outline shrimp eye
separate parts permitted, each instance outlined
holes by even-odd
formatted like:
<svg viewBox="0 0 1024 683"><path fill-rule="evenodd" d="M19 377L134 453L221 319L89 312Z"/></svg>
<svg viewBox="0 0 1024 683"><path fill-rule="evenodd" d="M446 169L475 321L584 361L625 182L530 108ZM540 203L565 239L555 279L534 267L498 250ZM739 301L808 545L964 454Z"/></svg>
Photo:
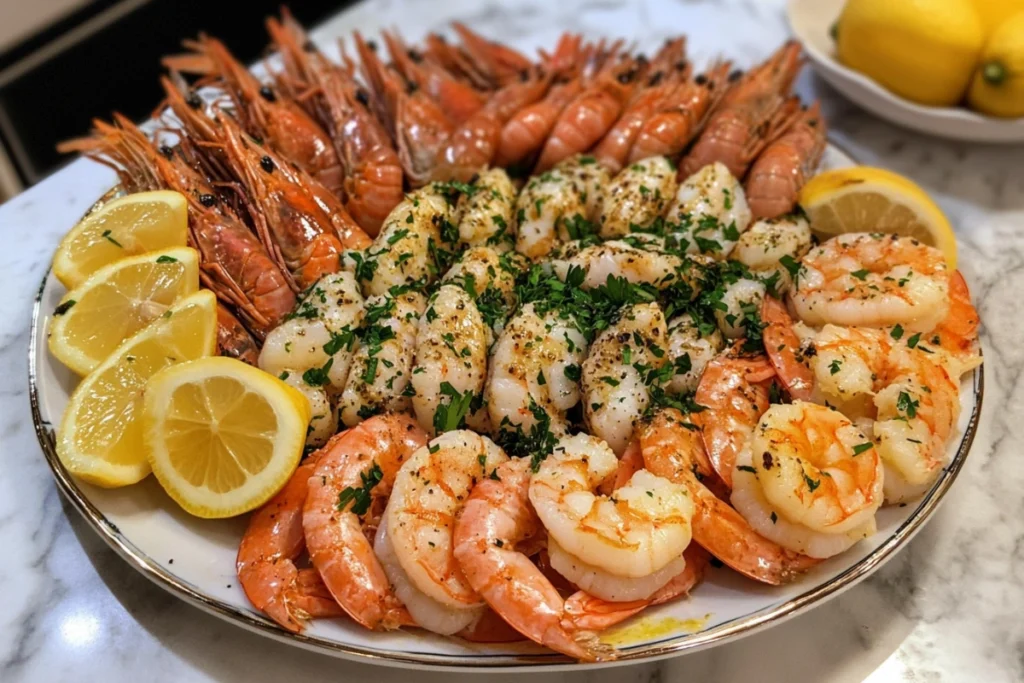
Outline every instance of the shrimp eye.
<svg viewBox="0 0 1024 683"><path fill-rule="evenodd" d="M202 101L198 95L194 92L190 92L186 99L186 103L190 108L194 109L198 109L202 106Z"/></svg>
<svg viewBox="0 0 1024 683"><path fill-rule="evenodd" d="M199 194L199 200L202 205L209 208L215 205L216 201L216 197L212 194L207 193Z"/></svg>
<svg viewBox="0 0 1024 683"><path fill-rule="evenodd" d="M655 86L662 80L664 76L664 74L661 70L657 71L649 78L648 83L649 86Z"/></svg>
<svg viewBox="0 0 1024 683"><path fill-rule="evenodd" d="M618 82L624 84L628 84L632 79L634 74L631 70L626 72L620 73L617 77Z"/></svg>
<svg viewBox="0 0 1024 683"><path fill-rule="evenodd" d="M677 62L676 62L675 66L676 70L681 71L685 70L688 64L686 60L681 60Z"/></svg>
<svg viewBox="0 0 1024 683"><path fill-rule="evenodd" d="M378 48L376 41L375 41L371 39L366 42L367 47L371 50L371 51L376 52Z"/></svg>
<svg viewBox="0 0 1024 683"><path fill-rule="evenodd" d="M529 80L529 71L525 69L524 69L519 72L519 78L521 82L525 82Z"/></svg>
<svg viewBox="0 0 1024 683"><path fill-rule="evenodd" d="M728 79L729 83L733 83L739 80L743 75L743 70L740 69L736 69L729 74Z"/></svg>
<svg viewBox="0 0 1024 683"><path fill-rule="evenodd" d="M261 168L268 173L272 173L275 169L274 161L268 156L264 155L260 161Z"/></svg>
<svg viewBox="0 0 1024 683"><path fill-rule="evenodd" d="M417 51L413 49L409 49L407 52L408 57L413 61L418 63L422 62L423 56Z"/></svg>
<svg viewBox="0 0 1024 683"><path fill-rule="evenodd" d="M694 79L694 81L697 85L702 86L708 84L709 81L706 75L702 73L697 75Z"/></svg>
<svg viewBox="0 0 1024 683"><path fill-rule="evenodd" d="M415 81L410 81L407 85L407 93L412 94L416 92L419 88L419 84Z"/></svg>
<svg viewBox="0 0 1024 683"><path fill-rule="evenodd" d="M364 89L360 88L356 92L355 96L358 101L365 106L369 106L369 95Z"/></svg>
<svg viewBox="0 0 1024 683"><path fill-rule="evenodd" d="M161 145L159 149L160 153L168 159L172 159L174 152L173 148L167 145Z"/></svg>
<svg viewBox="0 0 1024 683"><path fill-rule="evenodd" d="M263 98L269 102L273 102L277 99L272 89L268 85L264 85L260 88L259 93Z"/></svg>

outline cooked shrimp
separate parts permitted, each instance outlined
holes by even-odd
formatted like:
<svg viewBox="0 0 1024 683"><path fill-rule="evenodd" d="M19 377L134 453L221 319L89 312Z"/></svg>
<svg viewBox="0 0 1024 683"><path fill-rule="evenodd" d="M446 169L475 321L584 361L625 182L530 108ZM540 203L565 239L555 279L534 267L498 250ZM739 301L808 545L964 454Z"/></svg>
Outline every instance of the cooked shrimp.
<svg viewBox="0 0 1024 683"><path fill-rule="evenodd" d="M520 193L516 201L517 232L515 250L533 260L542 259L561 241L583 237L578 233L581 220L585 228L587 211L584 199L570 176L558 169L532 177Z"/></svg>
<svg viewBox="0 0 1024 683"><path fill-rule="evenodd" d="M747 266L752 272L766 279L775 278L775 292L787 293L793 285L793 273L797 270L799 262L811 247L812 237L809 224L806 219L800 216L783 216L779 218L756 220L740 237L730 256Z"/></svg>
<svg viewBox="0 0 1024 683"><path fill-rule="evenodd" d="M294 388L304 395L309 402L311 411L311 418L307 430L305 443L307 447L321 448L337 431L338 423L337 418L331 406L326 390L322 387L309 384L303 377L301 373L285 370L279 376L285 383Z"/></svg>
<svg viewBox="0 0 1024 683"><path fill-rule="evenodd" d="M307 495L308 481L316 466L320 454L314 454L304 461L281 490L269 501L252 515L239 547L236 564L239 581L247 597L253 605L290 631L301 632L306 621L312 618L341 616L345 613L326 589L315 569L297 569L295 562L305 548L302 524L302 511Z"/></svg>
<svg viewBox="0 0 1024 683"><path fill-rule="evenodd" d="M303 527L310 558L333 597L352 618L369 630L393 629L409 622L408 615L393 592L363 528L363 521L389 494L396 475L403 462L426 443L426 436L409 416L394 414L374 417L334 437L324 448L312 476L308 480L309 491L303 510Z"/></svg>
<svg viewBox="0 0 1024 683"><path fill-rule="evenodd" d="M708 254L721 261L729 256L740 236L750 224L751 214L741 185L725 165L717 162L703 167L680 183L674 200L669 207L666 219L679 227L681 239L688 253Z"/></svg>
<svg viewBox="0 0 1024 683"><path fill-rule="evenodd" d="M960 271L954 271L950 277L949 288L950 308L946 316L935 328L928 339L931 344L937 345L961 365L951 370L953 376L958 376L980 365L982 360L978 347L978 329L981 321L978 312L970 301L970 294L966 283Z"/></svg>
<svg viewBox="0 0 1024 683"><path fill-rule="evenodd" d="M489 246L501 252L507 251L515 246L516 235L514 209L517 191L503 168L493 168L482 171L472 185L473 191L462 195L457 206L459 242L466 247Z"/></svg>
<svg viewBox="0 0 1024 683"><path fill-rule="evenodd" d="M739 454L733 476L732 503L758 533L788 549L816 558L827 558L842 552L876 531L875 514L883 500L883 464L874 444L848 419L835 410L815 404L798 401L790 405L773 405L761 416L749 447Z"/></svg>
<svg viewBox="0 0 1024 683"><path fill-rule="evenodd" d="M714 314L717 325L727 339L736 339L748 336L750 332L750 325L758 323L754 317L761 309L767 288L764 282L754 277L742 277L727 284L717 302Z"/></svg>
<svg viewBox="0 0 1024 683"><path fill-rule="evenodd" d="M789 582L814 565L816 561L785 549L755 532L742 516L712 490L724 495L724 489L705 453L699 430L677 410L669 409L658 413L649 424L645 424L638 430L645 468L653 473L686 486L696 506L692 521L693 537L695 541L728 566L753 579L773 585Z"/></svg>
<svg viewBox="0 0 1024 683"><path fill-rule="evenodd" d="M258 361L259 348L254 338L238 319L226 306L218 302L217 309L217 349L218 355L232 357L255 366Z"/></svg>
<svg viewBox="0 0 1024 683"><path fill-rule="evenodd" d="M474 32L461 22L453 22L452 26L461 39L463 47L468 55L473 66L493 84L501 86L522 79L522 71L530 69L533 65L529 59L511 47L485 38Z"/></svg>
<svg viewBox="0 0 1024 683"><path fill-rule="evenodd" d="M619 320L602 332L593 343L581 370L581 386L585 420L591 433L607 442L615 453L621 454L629 443L635 425L649 404L649 374L655 373L670 360L667 355L667 324L663 313L656 303L636 304L624 310Z"/></svg>
<svg viewBox="0 0 1024 683"><path fill-rule="evenodd" d="M775 373L767 358L762 355L743 354L738 343L709 362L697 388L694 400L707 410L698 414L707 453L715 471L727 487L731 487L732 478L737 454L747 446L758 419L769 406L769 394L766 383L774 377Z"/></svg>
<svg viewBox="0 0 1024 683"><path fill-rule="evenodd" d="M474 301L464 289L456 285L448 284L442 286L431 298L420 321L416 337L415 352L416 357L411 380L415 392L412 399L413 408L422 428L432 434L458 428L457 419L453 420L456 405L462 400L470 403L462 411L471 428L484 432L489 431L488 413L480 405L487 376L487 355L491 340L491 329L484 321ZM438 418L441 407L446 406L443 418Z"/></svg>
<svg viewBox="0 0 1024 683"><path fill-rule="evenodd" d="M397 562L384 568L413 618L420 626L446 635L460 631L478 619L487 604L466 580L453 555L453 533L456 515L477 482L489 476L508 458L490 439L467 430L446 432L414 453L403 465L397 474L385 514L385 521L392 551ZM407 599L405 587L410 584L416 589L414 600Z"/></svg>
<svg viewBox="0 0 1024 683"><path fill-rule="evenodd" d="M482 480L473 489L457 517L454 532L454 555L468 583L490 606L493 610L518 631L535 642L559 652L584 661L614 659L614 652L599 642L594 632L576 629L566 622L565 603L553 585L520 548L541 532L541 524L529 500L531 471L529 459L512 459L499 466L495 477Z"/></svg>
<svg viewBox="0 0 1024 683"><path fill-rule="evenodd" d="M724 347L725 342L720 331L710 324L696 320L691 314L684 313L668 321L668 355L672 360L675 371L665 389L672 394L686 393L695 391L707 365Z"/></svg>
<svg viewBox="0 0 1024 683"><path fill-rule="evenodd" d="M568 427L566 412L579 401L578 370L587 353L587 340L571 319L563 319L553 312L539 316L534 303L527 303L505 326L493 348L485 391L485 401L493 429L497 431L522 429L527 433L541 419L550 420L550 430L557 435L565 433Z"/></svg>
<svg viewBox="0 0 1024 683"><path fill-rule="evenodd" d="M663 289L685 277L683 260L677 256L636 247L626 241L612 240L603 243L585 247L577 251L573 249L552 253L551 265L555 274L564 281L570 268L582 268L586 274L580 287L593 288L604 286L610 277L624 278L633 283L647 283Z"/></svg>
<svg viewBox="0 0 1024 683"><path fill-rule="evenodd" d="M761 311L761 319L765 326L762 333L766 353L780 379L792 398L807 401L816 401L814 373L810 367L809 361L817 355L817 350L808 353L810 347L806 345L794 329L794 323L783 303L774 297L766 296L763 300ZM825 359L829 364L835 359Z"/></svg>
<svg viewBox="0 0 1024 683"><path fill-rule="evenodd" d="M516 252L500 253L488 245L468 248L442 278L442 284L454 284L463 288L474 301L484 321L498 335L509 317L515 309L517 301L516 286L516 276L525 269L527 260Z"/></svg>
<svg viewBox="0 0 1024 683"><path fill-rule="evenodd" d="M649 228L662 218L675 195L677 188L675 170L667 158L658 155L634 163L621 170L605 189L602 204L599 212L600 236L604 239L613 239L635 231Z"/></svg>
<svg viewBox="0 0 1024 683"><path fill-rule="evenodd" d="M605 190L611 182L611 177L607 169L598 163L595 157L588 155L573 155L559 162L553 170L559 171L567 176L575 187L587 211L583 217L591 222L595 222L602 206ZM566 236L559 230L565 240L573 235ZM570 233L568 226L562 226Z"/></svg>
<svg viewBox="0 0 1024 683"><path fill-rule="evenodd" d="M344 389L338 401L338 417L345 425L354 426L368 416L382 412L408 412L412 405L408 394L413 368L415 341L419 319L426 305L423 295L417 292L406 292L396 296L384 295L369 297L366 302L366 315L362 326L356 331L357 343Z"/></svg>
<svg viewBox="0 0 1024 683"><path fill-rule="evenodd" d="M908 237L878 233L854 233L835 237L810 250L803 260L791 301L797 315L803 322L815 326L831 323L846 326L887 327L899 324L910 332L929 332L944 319L949 309L949 276L945 259L941 251Z"/></svg>
<svg viewBox="0 0 1024 683"><path fill-rule="evenodd" d="M785 132L767 146L751 167L744 185L754 218L775 218L792 211L796 205L799 191L816 169L824 151L827 136L825 120L821 115L819 102L815 102L809 109L805 109Z"/></svg>

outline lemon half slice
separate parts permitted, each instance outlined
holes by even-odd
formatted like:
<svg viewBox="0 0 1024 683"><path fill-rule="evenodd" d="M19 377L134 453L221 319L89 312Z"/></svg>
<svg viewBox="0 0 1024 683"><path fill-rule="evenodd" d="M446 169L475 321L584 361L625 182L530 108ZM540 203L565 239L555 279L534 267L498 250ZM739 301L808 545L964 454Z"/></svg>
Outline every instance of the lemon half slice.
<svg viewBox="0 0 1024 683"><path fill-rule="evenodd" d="M171 191L154 191L132 194L112 200L86 217L67 233L60 243L53 260L53 272L63 284L70 289L78 286L99 268L124 257L187 244L187 200L182 194Z"/></svg>
<svg viewBox="0 0 1024 683"><path fill-rule="evenodd" d="M216 298L212 292L204 290L182 299L147 327L126 341L91 374L82 381L73 393L61 421L57 436L57 453L63 465L74 475L91 483L106 487L124 486L142 480L150 471L143 444L141 413L143 390L149 378L167 365L211 355L216 349Z"/></svg>
<svg viewBox="0 0 1024 683"><path fill-rule="evenodd" d="M951 269L956 269L957 251L955 235L949 222L941 210L920 186L906 178L890 171L873 167L860 166L826 171L812 178L800 191L799 202L808 216L813 233L822 240L846 233L865 232L893 233L913 237L942 251Z"/></svg>
<svg viewBox="0 0 1024 683"><path fill-rule="evenodd" d="M144 405L146 448L152 470L169 495L191 514L208 519L235 516L261 506L287 482L301 458L311 413L308 401L301 393L270 374L231 358L211 357L167 368L153 377L146 389Z"/></svg>
<svg viewBox="0 0 1024 683"><path fill-rule="evenodd" d="M51 354L80 375L88 374L127 338L164 313L171 304L199 289L199 259L196 250L186 247L180 247L119 260L100 269L79 286L66 294L54 313L50 328L48 343Z"/></svg>

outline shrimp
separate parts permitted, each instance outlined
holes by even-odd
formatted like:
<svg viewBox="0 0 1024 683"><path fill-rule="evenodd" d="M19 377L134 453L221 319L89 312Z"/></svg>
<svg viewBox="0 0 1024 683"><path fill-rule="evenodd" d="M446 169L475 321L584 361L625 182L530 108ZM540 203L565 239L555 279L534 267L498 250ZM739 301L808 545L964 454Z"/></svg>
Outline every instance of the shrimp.
<svg viewBox="0 0 1024 683"><path fill-rule="evenodd" d="M202 73L221 77L247 132L265 141L272 147L336 193L340 191L341 169L338 156L327 133L295 101L283 96L268 85L260 83L228 50L219 40L202 34L197 41L188 41L184 44L194 54L164 57L161 64L174 71L195 71L192 66L202 64Z"/></svg>
<svg viewBox="0 0 1024 683"><path fill-rule="evenodd" d="M707 120L726 91L726 81L730 67L730 62L717 62L706 72L676 86L671 94L666 97L656 111L648 117L639 131L626 159L627 165L655 155L674 157L680 154L701 131Z"/></svg>
<svg viewBox="0 0 1024 683"><path fill-rule="evenodd" d="M796 205L799 190L813 174L823 155L827 135L825 121L820 112L820 103L816 102L798 116L789 129L768 145L753 164L745 183L746 194L755 218L775 218L791 212Z"/></svg>
<svg viewBox="0 0 1024 683"><path fill-rule="evenodd" d="M670 361L666 353L667 324L663 313L656 303L646 303L626 308L617 322L601 332L592 345L581 371L581 385L585 420L590 432L606 441L617 455L624 451L632 436L633 429L650 402L648 386L649 373L655 373Z"/></svg>
<svg viewBox="0 0 1024 683"><path fill-rule="evenodd" d="M571 319L563 319L554 312L538 313L535 303L527 303L506 325L492 348L485 391L485 402L493 429L498 432L522 430L527 433L542 421L557 436L568 430L567 411L579 401L578 373L574 373L587 355L587 340Z"/></svg>
<svg viewBox="0 0 1024 683"><path fill-rule="evenodd" d="M706 410L698 415L706 451L715 471L727 487L731 488L734 467L738 453L746 447L758 419L769 406L769 393L766 384L776 375L766 356L745 354L741 351L742 343L737 343L708 364L696 390L695 401Z"/></svg>
<svg viewBox="0 0 1024 683"><path fill-rule="evenodd" d="M396 562L385 565L385 570L416 623L429 630L447 635L460 631L479 619L487 604L465 579L453 553L453 532L457 513L477 482L491 475L509 457L488 438L466 430L446 432L411 455L398 472L384 516L391 547Z"/></svg>
<svg viewBox="0 0 1024 683"><path fill-rule="evenodd" d="M730 255L741 234L746 231L751 221L751 214L741 184L723 163L715 162L686 177L680 184L666 215L667 220L678 227L679 233L678 237L688 253L707 254L718 260L724 260Z"/></svg>
<svg viewBox="0 0 1024 683"><path fill-rule="evenodd" d="M685 313L668 320L668 356L672 359L674 372L665 389L670 394L688 393L696 390L708 364L723 350L725 342L720 331L713 326L695 319L691 314Z"/></svg>
<svg viewBox="0 0 1024 683"><path fill-rule="evenodd" d="M603 202L605 189L610 184L611 180L608 170L598 163L595 157L588 155L574 155L564 159L557 164L553 170L559 171L569 178L584 205L586 212L583 217L592 222L596 219Z"/></svg>
<svg viewBox="0 0 1024 683"><path fill-rule="evenodd" d="M378 506L389 494L396 475L403 462L426 443L426 436L409 416L392 414L373 417L336 436L326 445L308 482L308 493L303 510L302 522L310 558L336 602L357 622L370 630L393 629L409 622L408 614L392 590L363 528L367 516L377 514Z"/></svg>
<svg viewBox="0 0 1024 683"><path fill-rule="evenodd" d="M217 304L217 318L218 322L217 337L218 354L238 359L255 366L258 359L259 349L254 339L237 318L222 304Z"/></svg>
<svg viewBox="0 0 1024 683"><path fill-rule="evenodd" d="M635 87L640 68L635 60L627 58L620 60L609 59L607 64L596 74L593 80L559 115L542 149L534 173L542 173L561 161L575 154L584 153L605 136L620 115Z"/></svg>
<svg viewBox="0 0 1024 683"><path fill-rule="evenodd" d="M114 114L114 126L94 119L92 137L61 143L60 151L78 151L115 170L125 188L134 192L159 189L170 189L180 192L188 201L189 244L197 249L201 255L200 278L203 286L214 291L222 301L233 306L251 331L262 338L291 312L296 299L288 278L276 264L259 240L227 205L218 199L213 187L197 172L169 148L158 150L132 122L120 114Z"/></svg>
<svg viewBox="0 0 1024 683"><path fill-rule="evenodd" d="M396 295L378 295L367 298L365 307L366 313L363 324L355 333L358 340L346 382L337 406L339 420L347 426L355 426L368 415L383 412L408 412L412 405L408 393L412 374L417 324L426 304L423 295L417 292L406 292Z"/></svg>
<svg viewBox="0 0 1024 683"><path fill-rule="evenodd" d="M760 418L749 446L737 456L731 500L735 507L760 534L788 549L815 558L827 558L842 552L876 531L875 514L883 500L883 462L873 443L848 419L835 410L815 404L797 401L790 405L772 405Z"/></svg>
<svg viewBox="0 0 1024 683"><path fill-rule="evenodd" d="M470 57L473 66L482 73L490 82L499 86L503 86L522 78L522 73L533 66L532 62L526 57L512 48L484 38L474 32L461 22L453 22L452 26L462 41L463 46Z"/></svg>
<svg viewBox="0 0 1024 683"><path fill-rule="evenodd" d="M579 234L580 226L587 227L586 219L587 211L584 199L570 176L558 169L532 177L520 193L516 201L517 232L515 250L534 261L544 258L561 241L583 237Z"/></svg>
<svg viewBox="0 0 1024 683"><path fill-rule="evenodd" d="M702 133L679 167L680 178L684 178L713 162L722 162L736 178L744 177L749 166L760 154L764 148L788 128L799 114L799 99L787 96L802 63L799 44L790 40L763 63L750 71L723 97L721 104L711 116Z"/></svg>
<svg viewBox="0 0 1024 683"><path fill-rule="evenodd" d="M450 284L441 286L428 302L427 308L420 321L415 344L416 361L412 373L411 383L415 391L411 401L419 423L424 430L432 434L458 428L457 405L464 400L468 403L462 410L470 427L483 432L489 431L488 413L479 404L484 390L487 373L487 355L491 340L491 329L484 321L474 301L462 287Z"/></svg>
<svg viewBox="0 0 1024 683"><path fill-rule="evenodd" d="M439 162L433 172L433 180L457 180L466 181L481 169L491 164L497 152L503 128L516 112L540 99L547 91L552 75L530 70L525 80L510 83L492 95L481 109L453 131L439 156Z"/></svg>
<svg viewBox="0 0 1024 683"><path fill-rule="evenodd" d="M239 547L236 563L236 569L242 589L252 604L290 632L301 632L306 621L312 618L344 616L344 612L327 590L315 569L298 569L294 563L306 547L302 524L302 512L307 496L309 478L315 469L320 455L318 451L301 463L284 487L269 501L252 515Z"/></svg>
<svg viewBox="0 0 1024 683"><path fill-rule="evenodd" d="M515 252L500 253L488 246L479 246L467 249L441 280L442 284L454 284L462 287L473 300L484 322L496 334L500 334L509 316L515 311L518 300L516 289L516 276L525 269L525 259Z"/></svg>
<svg viewBox="0 0 1024 683"><path fill-rule="evenodd" d="M792 398L807 401L814 401L816 396L814 374L809 365L809 360L817 351L807 354L808 349L793 328L793 321L783 303L774 297L766 296L763 300L761 311L761 319L765 326L762 332L766 353L780 379Z"/></svg>
<svg viewBox="0 0 1024 683"><path fill-rule="evenodd" d="M606 240L627 235L631 232L650 228L662 219L676 194L677 186L674 169L666 157L653 156L632 164L619 172L611 182L605 187L598 218L600 225L600 236Z"/></svg>
<svg viewBox="0 0 1024 683"><path fill-rule="evenodd" d="M645 283L664 288L685 278L684 261L677 256L636 247L626 241L612 240L600 244L588 246L574 253L569 248L563 253L552 254L551 267L555 274L565 282L571 268L580 268L586 273L580 287L588 289L604 286L611 277L624 278L631 283Z"/></svg>
<svg viewBox="0 0 1024 683"><path fill-rule="evenodd" d="M748 277L740 277L734 281L727 283L721 297L717 300L714 315L717 325L727 339L737 339L747 337L759 322L756 317L752 319L761 309L767 290L766 283L752 274Z"/></svg>
<svg viewBox="0 0 1024 683"><path fill-rule="evenodd" d="M960 271L953 271L949 281L949 293L950 307L947 315L932 332L930 343L936 344L960 365L952 369L952 374L958 376L980 365L982 361L978 348L978 329L981 321L978 312L970 301L969 289Z"/></svg>
<svg viewBox="0 0 1024 683"><path fill-rule="evenodd" d="M501 168L493 168L482 171L473 183L471 192L465 193L460 197L456 211L458 215L459 243L467 247L473 247L485 245L499 251L507 251L515 247L516 235L514 209L517 191L505 170Z"/></svg>
<svg viewBox="0 0 1024 683"><path fill-rule="evenodd" d="M691 539L690 521L695 507L685 487L642 469L633 474L625 485L615 490L613 498L594 493L601 483L616 472L618 461L609 447L597 437L585 434L562 438L531 479L528 496L548 535L548 551L553 568L586 592L602 599L627 601L648 598L681 572L685 563L682 556Z"/></svg>
<svg viewBox="0 0 1024 683"><path fill-rule="evenodd" d="M311 416L306 435L305 445L309 447L318 448L323 446L338 430L338 422L325 389L319 386L313 386L303 378L301 373L285 370L278 377L287 384L300 392L310 404Z"/></svg>
<svg viewBox="0 0 1024 683"><path fill-rule="evenodd" d="M898 324L910 332L927 332L935 328L949 312L949 275L943 253L912 238L878 233L855 233L835 237L810 250L803 260L791 300L796 316L813 327L831 323L844 326L888 327Z"/></svg>
<svg viewBox="0 0 1024 683"><path fill-rule="evenodd" d="M812 235L808 221L802 216L784 216L778 218L757 220L741 235L732 252L731 257L747 266L750 270L766 279L774 279L776 293L787 293L793 285L794 273L798 271L798 263L811 247Z"/></svg>
<svg viewBox="0 0 1024 683"><path fill-rule="evenodd" d="M497 468L495 477L482 480L473 489L457 516L453 535L454 555L468 583L498 615L523 635L539 644L580 660L593 661L614 659L614 651L600 643L593 632L576 629L566 622L565 603L553 585L521 549L541 532L541 524L530 502L531 469L529 459L510 459Z"/></svg>
<svg viewBox="0 0 1024 683"><path fill-rule="evenodd" d="M652 473L686 486L695 504L695 510L691 522L694 541L720 560L745 576L770 585L780 585L793 580L814 565L817 561L786 549L758 534L745 519L716 493L724 495L725 489L709 462L696 426L674 408L658 412L649 423L642 425L638 432L645 468Z"/></svg>

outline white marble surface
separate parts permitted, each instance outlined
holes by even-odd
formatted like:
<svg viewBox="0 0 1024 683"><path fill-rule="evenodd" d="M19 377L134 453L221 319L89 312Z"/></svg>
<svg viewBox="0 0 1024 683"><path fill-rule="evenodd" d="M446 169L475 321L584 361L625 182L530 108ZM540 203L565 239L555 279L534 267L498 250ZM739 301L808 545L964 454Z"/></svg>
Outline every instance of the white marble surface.
<svg viewBox="0 0 1024 683"><path fill-rule="evenodd" d="M918 180L937 199L957 227L963 268L982 313L987 387L981 429L965 468L936 517L903 552L870 579L828 604L774 628L731 645L669 661L601 671L531 676L537 683L686 680L757 681L1024 681L1024 468L1017 439L1024 439L1024 354L1021 294L1024 290L1024 147L966 147L906 133L858 112L807 73L798 85L803 95L822 97L835 140L865 163L888 167ZM32 299L59 237L113 181L108 172L79 160L0 208L0 227L7 241L0 255L5 294L0 301L0 461L0 681L227 681L408 680L408 673L332 659L298 650L241 630L174 599L146 581L106 547L59 497L33 435L26 386L28 332ZM499 2L382 2L364 4L337 17L316 33L321 40L357 27L371 32L382 24L396 25L412 38L458 17L487 33L525 47L553 44L559 30L632 37L650 48L672 33L688 32L694 57L705 58L722 53L746 64L764 56L787 35L781 0L646 2L557 0L500 3ZM417 673L422 683L464 681L469 675Z"/></svg>

